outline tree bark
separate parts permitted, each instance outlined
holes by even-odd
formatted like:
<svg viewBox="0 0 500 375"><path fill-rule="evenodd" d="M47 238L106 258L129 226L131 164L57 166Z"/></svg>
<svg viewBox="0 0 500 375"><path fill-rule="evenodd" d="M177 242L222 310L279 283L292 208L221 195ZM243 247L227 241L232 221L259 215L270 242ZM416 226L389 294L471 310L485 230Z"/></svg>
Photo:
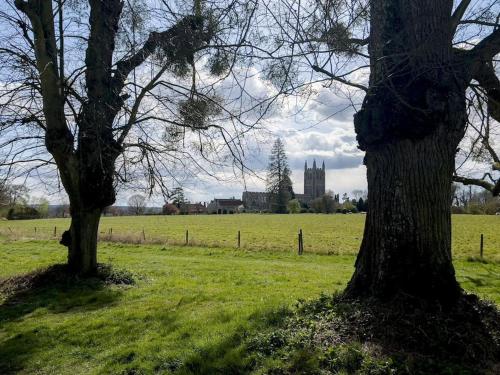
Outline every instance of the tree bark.
<svg viewBox="0 0 500 375"><path fill-rule="evenodd" d="M454 300L459 294L459 288L452 263L451 246L451 210L450 194L452 175L454 168L455 145L449 139L445 133L439 131L420 140L401 140L367 152L365 158L368 179L369 205L362 244L356 263L356 269L347 289L348 294L359 297L377 297L388 300L401 292L422 298L445 301Z"/></svg>
<svg viewBox="0 0 500 375"><path fill-rule="evenodd" d="M71 212L71 225L68 233L70 238L66 238L67 242L63 244L68 245L68 264L69 268L73 273L85 275L93 274L97 269L97 243L99 222L102 210L98 208L90 209L76 209L72 207Z"/></svg>
<svg viewBox="0 0 500 375"><path fill-rule="evenodd" d="M452 1L417 0L372 0L371 5L371 29L369 45L371 60L370 86L361 109L355 116L354 122L359 147L366 151L365 162L367 169L369 204L362 244L356 261L355 272L347 287L346 294L353 297L371 297L390 299L400 294L409 294L426 300L453 301L459 296L460 289L455 277L451 252L451 220L450 197L455 155L458 145L464 134L466 121L465 91L468 83L467 68L453 55L451 27Z"/></svg>
<svg viewBox="0 0 500 375"><path fill-rule="evenodd" d="M62 180L70 200L71 227L63 236L60 243L68 247L68 262L70 270L77 274L93 274L97 269L97 250L98 230L100 217L104 209L115 202L116 194L113 182L114 164L119 151L109 145L102 145L103 136L90 131L85 136L80 138L79 146L75 153L77 159L73 164L67 163L60 169L68 173L61 173Z"/></svg>

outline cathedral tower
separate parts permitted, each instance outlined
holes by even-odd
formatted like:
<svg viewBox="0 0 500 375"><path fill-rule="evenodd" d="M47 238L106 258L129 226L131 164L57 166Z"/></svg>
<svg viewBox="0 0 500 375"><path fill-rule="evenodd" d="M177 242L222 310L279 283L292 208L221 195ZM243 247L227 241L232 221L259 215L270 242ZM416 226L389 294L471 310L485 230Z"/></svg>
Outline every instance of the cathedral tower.
<svg viewBox="0 0 500 375"><path fill-rule="evenodd" d="M321 168L317 168L315 159L312 168L308 168L307 161L305 162L304 175L304 196L307 201L315 199L324 195L325 193L325 165L324 160Z"/></svg>

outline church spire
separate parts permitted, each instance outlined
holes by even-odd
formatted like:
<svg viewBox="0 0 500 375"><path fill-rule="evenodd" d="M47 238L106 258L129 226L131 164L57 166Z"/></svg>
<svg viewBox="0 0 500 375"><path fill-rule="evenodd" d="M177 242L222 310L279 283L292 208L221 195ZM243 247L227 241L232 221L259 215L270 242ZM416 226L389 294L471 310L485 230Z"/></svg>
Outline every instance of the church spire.
<svg viewBox="0 0 500 375"><path fill-rule="evenodd" d="M307 170L307 159L305 162L305 168L303 169Z"/></svg>
<svg viewBox="0 0 500 375"><path fill-rule="evenodd" d="M322 165L322 169L324 172L325 168L325 164L323 159Z"/></svg>

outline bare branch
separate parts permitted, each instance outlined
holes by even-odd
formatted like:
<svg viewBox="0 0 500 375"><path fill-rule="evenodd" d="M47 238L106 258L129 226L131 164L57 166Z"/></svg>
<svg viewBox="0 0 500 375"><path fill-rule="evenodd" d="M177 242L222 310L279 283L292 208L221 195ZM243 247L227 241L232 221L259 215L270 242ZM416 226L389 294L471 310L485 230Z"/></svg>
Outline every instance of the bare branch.
<svg viewBox="0 0 500 375"><path fill-rule="evenodd" d="M471 52L474 57L479 60L490 61L492 60L494 56L500 53L500 28L495 29L490 35L486 37L481 41L473 48Z"/></svg>
<svg viewBox="0 0 500 375"><path fill-rule="evenodd" d="M366 92L368 91L368 88L360 84L350 82L333 74L330 72L316 65L312 65L312 69L317 72L323 73L333 80L341 83L347 85L360 89Z"/></svg>
<svg viewBox="0 0 500 375"><path fill-rule="evenodd" d="M469 5L471 1L472 0L462 0L458 6L455 10L451 18L451 35L454 35L459 24Z"/></svg>
<svg viewBox="0 0 500 375"><path fill-rule="evenodd" d="M496 181L496 183L494 184L489 182L484 179L486 175L481 179L475 178L468 178L460 176L455 175L454 177L453 175L453 181L461 183L464 185L472 185L481 187L491 192L493 196L498 196L500 193L500 180Z"/></svg>
<svg viewBox="0 0 500 375"><path fill-rule="evenodd" d="M487 95L488 109L488 114L493 117L496 121L500 122L500 81L497 76L492 62L484 61L477 64L477 67L473 75L473 78L478 81L479 85L484 89Z"/></svg>

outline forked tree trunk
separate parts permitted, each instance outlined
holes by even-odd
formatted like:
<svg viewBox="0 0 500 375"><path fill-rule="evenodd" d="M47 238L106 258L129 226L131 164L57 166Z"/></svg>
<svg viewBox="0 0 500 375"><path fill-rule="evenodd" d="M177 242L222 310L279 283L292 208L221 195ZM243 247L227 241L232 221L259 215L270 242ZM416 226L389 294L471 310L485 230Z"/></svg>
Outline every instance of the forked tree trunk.
<svg viewBox="0 0 500 375"><path fill-rule="evenodd" d="M72 208L71 217L71 225L69 231L69 240L67 244L68 248L68 266L73 273L86 275L94 273L97 269L97 244L99 223L102 210L98 208L88 210L82 209L78 210Z"/></svg>
<svg viewBox="0 0 500 375"><path fill-rule="evenodd" d="M62 180L68 193L70 204L71 224L69 230L64 233L60 243L68 247L68 266L72 273L83 275L94 274L97 270L97 253L98 231L101 214L105 208L113 204L116 196L113 182L114 164L117 153L112 147L103 148L98 142L99 136L92 137L88 131L85 138L81 138L76 153L78 157L60 167Z"/></svg>
<svg viewBox="0 0 500 375"><path fill-rule="evenodd" d="M367 152L365 158L368 179L369 205L362 244L356 263L356 269L347 289L348 293L355 296L373 296L383 298L391 298L401 292L427 299L454 300L460 290L455 278L451 252L451 181L454 164L456 142L451 142L447 135L439 131L420 140L401 140Z"/></svg>

